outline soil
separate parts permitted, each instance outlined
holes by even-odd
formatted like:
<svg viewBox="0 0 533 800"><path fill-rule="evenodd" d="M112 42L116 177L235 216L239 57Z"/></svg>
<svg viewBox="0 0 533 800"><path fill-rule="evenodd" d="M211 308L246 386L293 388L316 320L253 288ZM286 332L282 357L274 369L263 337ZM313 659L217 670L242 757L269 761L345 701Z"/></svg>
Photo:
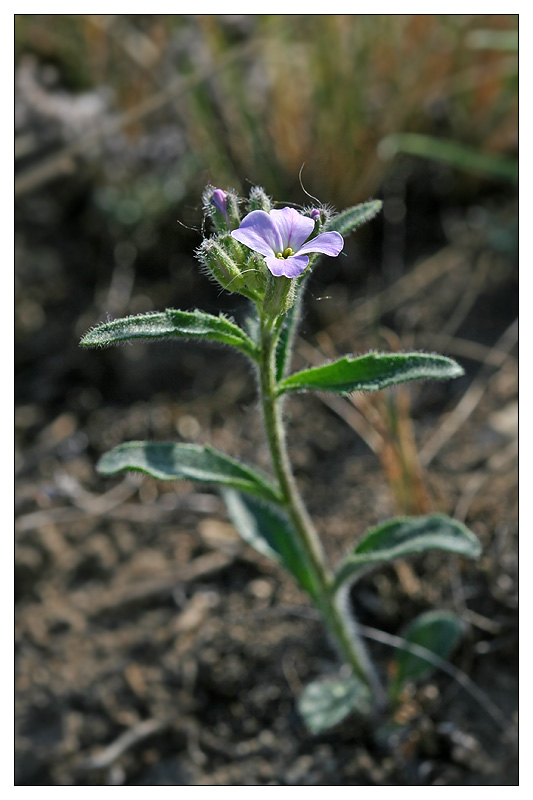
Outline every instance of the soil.
<svg viewBox="0 0 533 800"><path fill-rule="evenodd" d="M243 314L239 299L222 295L198 273L191 254L198 237L163 219L160 244L140 247L134 268L123 249L100 236L97 215L88 202L88 188L66 178L55 183L52 198L36 192L22 199L18 211L16 593L16 783L28 785L516 785L517 632L516 317L516 273L514 249L494 245L494 233L510 231L515 209L488 220L451 218L446 235L430 236L421 251L408 247L402 271L383 277L377 240L388 230L378 227L347 247L348 259L319 269L311 284L294 365L373 347L435 350L460 359L467 374L454 382L414 385L405 396L422 465L416 481L427 506L460 517L481 538L483 556L475 563L434 553L375 571L359 583L350 600L365 630L397 634L416 614L435 607L454 610L465 622L465 635L452 663L472 681L466 687L441 671L405 691L398 709L380 719L349 718L325 735L313 736L305 728L295 706L300 689L313 677L338 674L341 664L308 600L279 568L238 540L216 492L193 485L160 483L137 475L105 480L94 470L99 454L131 438L208 442L231 454L269 468L256 405L253 375L240 357L224 349L168 344L135 346L96 352L78 350L79 335L102 318L168 306ZM291 450L298 482L333 561L339 559L369 527L402 510L388 450L374 451L376 431L383 431L383 404L307 396L293 396L287 404ZM390 669L393 647L368 639L382 676ZM418 218L408 218L406 225L419 231Z"/></svg>

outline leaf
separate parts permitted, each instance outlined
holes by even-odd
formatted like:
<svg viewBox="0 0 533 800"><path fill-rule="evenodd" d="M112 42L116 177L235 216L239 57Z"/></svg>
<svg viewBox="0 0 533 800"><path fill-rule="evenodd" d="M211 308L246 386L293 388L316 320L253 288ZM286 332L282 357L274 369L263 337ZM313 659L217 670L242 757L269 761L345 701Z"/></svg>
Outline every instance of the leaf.
<svg viewBox="0 0 533 800"><path fill-rule="evenodd" d="M409 681L416 681L426 677L436 669L437 665L431 661L431 654L442 660L447 660L460 641L463 634L463 622L452 612L437 610L424 613L411 622L404 630L401 635L405 642L413 647L413 652L399 649L396 653L393 662L393 669L394 679L391 689L392 696L396 696L402 685ZM417 648L424 648L430 651L428 658L424 658L423 651Z"/></svg>
<svg viewBox="0 0 533 800"><path fill-rule="evenodd" d="M411 353L369 353L359 357L345 356L331 363L294 373L278 384L278 395L288 391L326 391L345 394L357 391L376 391L403 382L422 379L442 379L460 377L463 373L462 367L453 360L445 356L416 352Z"/></svg>
<svg viewBox="0 0 533 800"><path fill-rule="evenodd" d="M383 204L381 200L373 200L357 205L345 210L331 219L325 227L325 231L336 231L343 235L347 234L361 225L371 220L379 213L382 208Z"/></svg>
<svg viewBox="0 0 533 800"><path fill-rule="evenodd" d="M352 712L356 711L363 714L368 714L371 709L371 700L368 688L357 678L350 676L349 678L327 679L312 682L305 687L298 701L298 708L309 730L314 734L318 734L336 725Z"/></svg>
<svg viewBox="0 0 533 800"><path fill-rule="evenodd" d="M481 554L481 546L476 536L462 524L443 514L433 514L424 516L391 519L367 532L363 539L341 565L337 572L334 585L336 590L347 582L352 582L375 563L386 562L435 549L476 559Z"/></svg>
<svg viewBox="0 0 533 800"><path fill-rule="evenodd" d="M306 565L305 557L300 550L292 525L284 513L279 509L258 501L254 497L245 496L230 489L223 489L222 494L226 504L230 520L243 540L261 554L286 567L299 583L311 596L315 596L313 578Z"/></svg>
<svg viewBox="0 0 533 800"><path fill-rule="evenodd" d="M105 347L132 340L175 339L197 339L218 342L236 347L254 360L258 351L256 346L240 327L223 315L216 316L197 310L189 312L171 309L161 312L153 312L110 321L102 324L89 331L81 340L80 345L84 347Z"/></svg>
<svg viewBox="0 0 533 800"><path fill-rule="evenodd" d="M207 445L184 444L169 442L149 442L135 441L122 444L103 455L97 466L98 471L105 475L112 475L124 470L140 471L160 480L178 480L182 479L208 483L220 484L244 491L272 502L279 502L278 494L267 478L242 463Z"/></svg>

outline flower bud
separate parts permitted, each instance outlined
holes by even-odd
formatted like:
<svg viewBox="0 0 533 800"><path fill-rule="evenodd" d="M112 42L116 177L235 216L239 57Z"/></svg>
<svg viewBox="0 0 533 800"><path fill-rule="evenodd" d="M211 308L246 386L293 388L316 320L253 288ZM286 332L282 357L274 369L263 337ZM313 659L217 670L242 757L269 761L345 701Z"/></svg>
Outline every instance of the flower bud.
<svg viewBox="0 0 533 800"><path fill-rule="evenodd" d="M312 235L315 236L324 231L326 227L326 224L330 218L331 215L328 209L323 207L318 208L314 208L307 212L307 213L315 223L315 227Z"/></svg>
<svg viewBox="0 0 533 800"><path fill-rule="evenodd" d="M228 220L228 227L230 231L239 227L241 220L239 208L239 198L236 193L232 191L228 191L226 194L226 209Z"/></svg>
<svg viewBox="0 0 533 800"><path fill-rule="evenodd" d="M212 219L218 233L224 233L232 230L238 227L240 223L239 204L239 200L236 194L231 191L226 191L208 185L203 194L204 212Z"/></svg>
<svg viewBox="0 0 533 800"><path fill-rule="evenodd" d="M235 291L238 292L245 284L241 271L227 250L221 245L219 240L212 238L204 241L197 251L197 256L202 264L224 288L231 292Z"/></svg>
<svg viewBox="0 0 533 800"><path fill-rule="evenodd" d="M296 297L297 280L283 276L275 277L269 273L267 285L263 306L265 313L273 317L277 317L287 312L294 304Z"/></svg>
<svg viewBox="0 0 533 800"><path fill-rule="evenodd" d="M217 210L223 215L224 219L228 222L227 205L227 195L223 190L219 189L215 189L212 196L211 201Z"/></svg>
<svg viewBox="0 0 533 800"><path fill-rule="evenodd" d="M262 298L264 296L267 285L267 277L269 273L265 265L264 258L258 254L253 252L248 255L243 271L243 275L246 282L246 286L253 292L257 294Z"/></svg>
<svg viewBox="0 0 533 800"><path fill-rule="evenodd" d="M249 196L249 211L262 210L269 213L272 207L271 198L268 196L263 188L259 186L256 186L251 189Z"/></svg>

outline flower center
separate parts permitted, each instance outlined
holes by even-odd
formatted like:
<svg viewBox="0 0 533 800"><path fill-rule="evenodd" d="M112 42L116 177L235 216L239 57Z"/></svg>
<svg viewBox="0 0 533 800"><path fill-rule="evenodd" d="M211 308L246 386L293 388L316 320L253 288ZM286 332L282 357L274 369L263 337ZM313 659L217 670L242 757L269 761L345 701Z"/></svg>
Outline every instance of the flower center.
<svg viewBox="0 0 533 800"><path fill-rule="evenodd" d="M293 255L294 251L289 247L287 247L283 252L279 252L276 254L276 258L282 259L286 259Z"/></svg>

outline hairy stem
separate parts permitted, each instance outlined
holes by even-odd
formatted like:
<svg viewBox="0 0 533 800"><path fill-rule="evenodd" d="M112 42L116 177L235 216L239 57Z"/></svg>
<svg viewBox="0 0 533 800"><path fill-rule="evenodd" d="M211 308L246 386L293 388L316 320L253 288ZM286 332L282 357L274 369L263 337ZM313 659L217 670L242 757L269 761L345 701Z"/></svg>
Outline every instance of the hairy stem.
<svg viewBox="0 0 533 800"><path fill-rule="evenodd" d="M373 692L380 706L385 701L385 694L362 641L356 631L355 621L350 617L345 603L339 603L333 591L333 578L323 547L302 500L295 481L287 451L285 431L282 416L282 398L276 397L276 367L275 358L279 327L271 319L263 318L261 322L261 353L259 365L260 389L265 428L271 455L273 467L279 485L279 489L296 534L300 551L305 559L314 584L314 601L321 612L341 652L355 674L365 682Z"/></svg>

